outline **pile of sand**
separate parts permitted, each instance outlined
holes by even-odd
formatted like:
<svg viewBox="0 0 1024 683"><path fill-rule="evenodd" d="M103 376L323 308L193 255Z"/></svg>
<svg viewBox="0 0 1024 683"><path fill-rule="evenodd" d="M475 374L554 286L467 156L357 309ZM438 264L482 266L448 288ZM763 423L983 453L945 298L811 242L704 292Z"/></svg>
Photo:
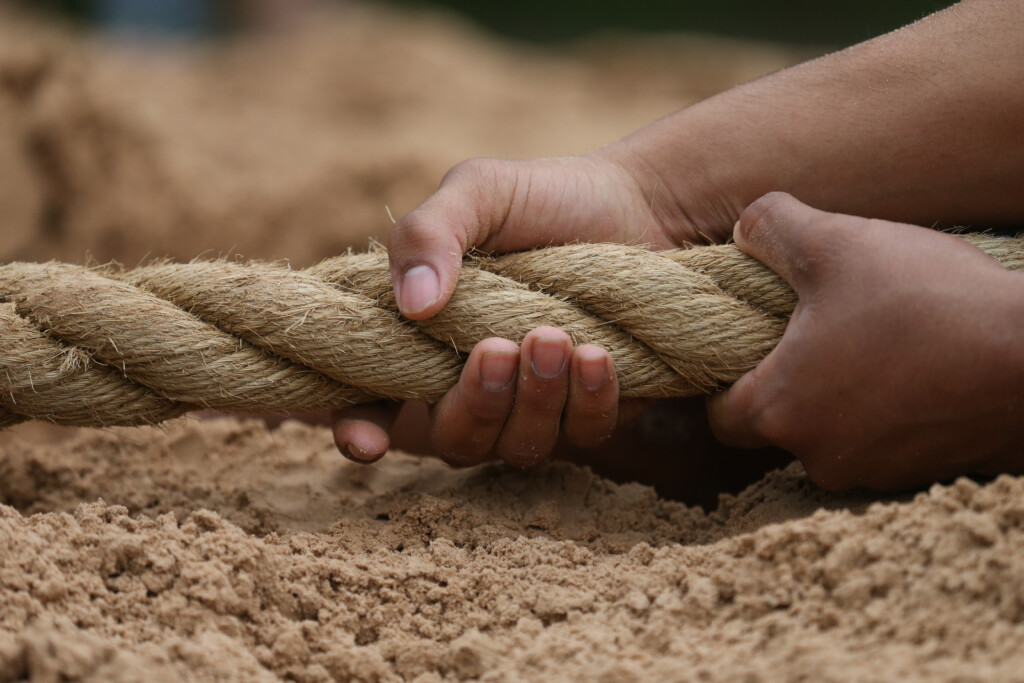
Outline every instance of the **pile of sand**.
<svg viewBox="0 0 1024 683"><path fill-rule="evenodd" d="M33 680L459 680L743 680L1014 679L1024 667L1024 481L1006 476L983 486L965 480L907 499L876 501L823 494L809 485L797 467L770 476L710 514L659 498L641 485L618 486L565 463L526 473L490 465L458 472L428 460L393 453L376 467L360 467L339 457L326 430L289 423L272 435L260 424L226 420L203 424L185 420L166 428L86 433L56 445L8 445L0 455L0 498L22 508L0 507L0 681Z"/></svg>
<svg viewBox="0 0 1024 683"><path fill-rule="evenodd" d="M100 262L113 258L132 263L148 255L190 259L203 250L289 260L302 266L387 233L386 204L399 216L427 197L450 166L472 156L533 157L580 153L606 143L707 94L793 62L800 54L788 50L695 39L638 44L607 41L560 54L498 44L449 19L351 6L344 11L319 16L296 34L241 38L229 43L194 47L118 45L81 38L0 14L0 202L5 228L0 260L57 258L80 263L88 252Z"/></svg>
<svg viewBox="0 0 1024 683"><path fill-rule="evenodd" d="M556 464L525 473L490 465L463 471L397 453L368 468L341 459L326 430L288 423L273 433L257 422L184 420L156 429L72 432L26 425L0 435L0 681L501 679L506 680L1015 679L1024 668L1024 480L1006 477L981 485L964 480L911 498L840 497L814 490L796 466L769 476L710 513L660 498L649 487L614 484L572 464ZM190 258L205 250L311 262L386 231L385 204L401 214L427 195L447 167L467 156L550 156L589 149L702 96L795 60L793 51L685 38L650 41L606 40L555 53L494 43L450 19L354 7L318 19L297 34L244 38L225 45L152 49L106 43L6 15L0 17L0 209L5 229L0 258L136 261L147 254ZM684 479L703 470L687 466L662 476ZM675 457L688 461L693 440L681 444Z"/></svg>

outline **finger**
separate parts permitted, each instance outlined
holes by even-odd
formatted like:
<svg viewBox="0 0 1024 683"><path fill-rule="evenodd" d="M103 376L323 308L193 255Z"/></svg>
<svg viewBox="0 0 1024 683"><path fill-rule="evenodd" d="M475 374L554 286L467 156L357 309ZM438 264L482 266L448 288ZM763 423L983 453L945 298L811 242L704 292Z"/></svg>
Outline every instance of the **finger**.
<svg viewBox="0 0 1024 683"><path fill-rule="evenodd" d="M610 437L616 426L618 409L618 388L616 374L610 354L599 346L585 345L574 350L570 364L570 375L568 399L565 409L562 430L570 444L583 448L592 448L598 446Z"/></svg>
<svg viewBox="0 0 1024 683"><path fill-rule="evenodd" d="M379 402L355 406L335 412L335 420L333 431L335 443L341 453L353 461L364 463L372 463L379 459L387 452L389 445L388 431L402 404L395 402Z"/></svg>
<svg viewBox="0 0 1024 683"><path fill-rule="evenodd" d="M400 310L407 317L418 320L429 318L444 306L456 286L463 256L466 251L484 241L492 228L499 229L504 222L516 188L516 170L513 164L496 160L471 160L457 165L447 173L438 190L421 205L398 221L388 236L390 269Z"/></svg>
<svg viewBox="0 0 1024 683"><path fill-rule="evenodd" d="M514 405L496 446L499 457L510 464L525 466L539 463L551 453L557 440L569 382L568 362L572 353L572 341L563 331L551 327L540 327L527 334L523 342Z"/></svg>
<svg viewBox="0 0 1024 683"><path fill-rule="evenodd" d="M412 319L425 319L435 314L448 300L457 282L463 254L473 246L503 252L576 241L584 237L590 241L633 241L648 237L646 228L637 226L636 215L649 213L648 200L638 194L635 179L622 165L593 156L517 161L478 159L462 162L450 170L435 193L396 224L389 235L388 242L391 273L401 313ZM663 239L659 246L670 246Z"/></svg>
<svg viewBox="0 0 1024 683"><path fill-rule="evenodd" d="M519 346L509 340L490 338L477 344L468 358L458 383L442 399L435 408L431 451L452 465L467 466L481 462L491 453L511 411L516 392L515 380L520 361Z"/></svg>
<svg viewBox="0 0 1024 683"><path fill-rule="evenodd" d="M760 198L747 207L734 228L734 238L737 245L744 252L762 262L782 277L799 293L801 289L813 283L831 264L831 256L840 252L842 248L836 241L840 237L833 228L835 215L809 207L786 193L772 192Z"/></svg>
<svg viewBox="0 0 1024 683"><path fill-rule="evenodd" d="M759 380L756 369L743 376L730 387L707 397L707 414L712 433L719 442L731 447L752 449L772 445L770 441L759 427L762 415L757 402L756 388Z"/></svg>

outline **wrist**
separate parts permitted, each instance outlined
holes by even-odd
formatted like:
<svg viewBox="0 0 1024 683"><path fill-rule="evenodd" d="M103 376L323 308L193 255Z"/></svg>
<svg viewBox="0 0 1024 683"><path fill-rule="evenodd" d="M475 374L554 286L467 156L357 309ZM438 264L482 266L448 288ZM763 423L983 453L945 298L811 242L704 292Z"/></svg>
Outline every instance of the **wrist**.
<svg viewBox="0 0 1024 683"><path fill-rule="evenodd" d="M1024 155L1019 144L1024 91L1019 86L1022 68L1016 56L1024 46L1019 8L1015 3L962 3L905 29L771 75L717 95L644 128L608 148L634 170L648 196L660 188L653 204L655 216L686 233L724 239L744 206L771 190L783 190L822 210L927 225L1015 225L1022 219L1019 187L1024 174ZM977 41L978 28L991 33L991 39Z"/></svg>
<svg viewBox="0 0 1024 683"><path fill-rule="evenodd" d="M728 117L723 114L729 103L719 101L719 96L692 106L639 130L626 138L595 152L621 166L632 178L647 201L655 219L675 243L723 242L731 238L733 226L744 209L757 198L773 190L789 187L791 175L782 160L787 157L780 152L785 140L779 135L758 135L757 126L744 112L733 110Z"/></svg>

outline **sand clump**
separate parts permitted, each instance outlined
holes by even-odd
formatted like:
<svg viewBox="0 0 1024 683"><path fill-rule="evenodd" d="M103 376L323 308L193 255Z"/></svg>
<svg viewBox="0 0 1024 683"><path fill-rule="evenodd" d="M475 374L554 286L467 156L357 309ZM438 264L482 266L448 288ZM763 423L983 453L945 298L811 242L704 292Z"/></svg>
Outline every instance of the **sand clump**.
<svg viewBox="0 0 1024 683"><path fill-rule="evenodd" d="M1007 476L981 485L965 479L909 498L878 500L824 494L810 486L797 466L770 475L711 514L658 498L645 486L611 484L574 465L557 464L526 473L493 465L458 472L429 460L394 453L371 469L342 461L326 430L288 423L276 434L255 422L184 420L156 429L83 433L55 445L7 445L0 458L0 498L19 507L0 506L0 681L31 680L558 680L871 680L884 679L1013 680L1024 664L1024 480Z"/></svg>

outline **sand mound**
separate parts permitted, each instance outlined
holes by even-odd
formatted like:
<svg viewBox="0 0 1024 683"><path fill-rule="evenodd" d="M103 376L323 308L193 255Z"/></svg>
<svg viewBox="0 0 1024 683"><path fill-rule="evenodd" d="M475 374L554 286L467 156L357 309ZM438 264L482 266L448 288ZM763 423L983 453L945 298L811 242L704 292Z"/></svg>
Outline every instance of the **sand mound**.
<svg viewBox="0 0 1024 683"><path fill-rule="evenodd" d="M644 679L741 680L1014 679L1024 666L1024 481L1006 476L982 486L966 480L907 499L873 502L822 494L809 485L797 467L774 474L710 514L657 498L646 486L611 484L574 465L558 464L527 473L491 466L456 472L431 461L394 453L372 469L347 463L334 451L328 431L289 423L272 435L259 423L184 421L167 428L84 434L52 446L8 445L0 455L0 497L22 508L0 507L0 680L302 680L637 680Z"/></svg>
<svg viewBox="0 0 1024 683"><path fill-rule="evenodd" d="M0 194L5 230L0 260L59 258L80 263L88 251L101 262L115 257L131 264L147 255L190 259L203 250L241 253L248 257L286 258L301 266L384 234L390 225L384 205L400 216L425 198L452 164L472 156L529 157L579 153L608 142L709 93L795 61L798 52L694 39L645 44L605 42L558 54L497 44L451 19L352 7L315 18L297 33L194 47L115 45L79 37L0 15L0 164L5 179Z"/></svg>

